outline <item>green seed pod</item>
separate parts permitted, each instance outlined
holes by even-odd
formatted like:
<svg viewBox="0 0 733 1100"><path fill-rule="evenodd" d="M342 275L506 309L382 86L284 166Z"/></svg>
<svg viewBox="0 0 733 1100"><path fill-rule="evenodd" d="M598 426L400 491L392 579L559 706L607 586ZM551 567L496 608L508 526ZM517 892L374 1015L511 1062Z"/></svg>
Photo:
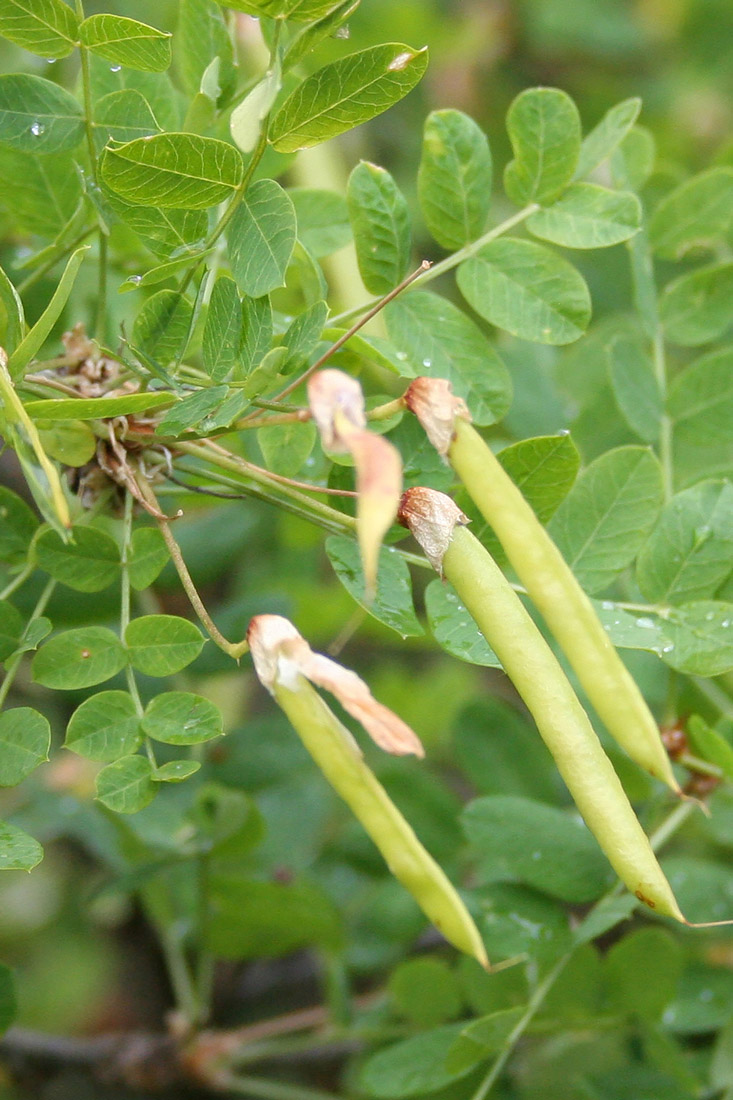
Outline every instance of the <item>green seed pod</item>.
<svg viewBox="0 0 733 1100"><path fill-rule="evenodd" d="M255 669L259 679L280 705L326 779L351 809L382 854L392 874L402 883L446 940L488 968L488 960L480 934L454 887L430 855L366 764L352 736L307 680L312 679L334 692L346 710L359 719L378 744L390 752L423 754L416 736L395 715L372 698L365 684L354 674L329 659L313 653L289 621L273 614L253 617L247 633Z"/></svg>
<svg viewBox="0 0 733 1100"><path fill-rule="evenodd" d="M657 912L685 922L679 906L619 780L585 712L558 661L504 575L480 542L463 525L468 520L449 497L430 489L416 488L404 493L398 516L420 543L436 569L449 580L492 648L527 706L583 818L620 878L637 898Z"/></svg>
<svg viewBox="0 0 733 1100"><path fill-rule="evenodd" d="M451 395L450 384L442 380L419 378L410 386L405 399L408 406L418 417L434 446L447 458L476 505L497 535L515 572L559 644L604 725L632 759L652 775L668 784L678 794L680 790L656 722L638 687L608 637L590 601L533 510L471 423L463 401Z"/></svg>

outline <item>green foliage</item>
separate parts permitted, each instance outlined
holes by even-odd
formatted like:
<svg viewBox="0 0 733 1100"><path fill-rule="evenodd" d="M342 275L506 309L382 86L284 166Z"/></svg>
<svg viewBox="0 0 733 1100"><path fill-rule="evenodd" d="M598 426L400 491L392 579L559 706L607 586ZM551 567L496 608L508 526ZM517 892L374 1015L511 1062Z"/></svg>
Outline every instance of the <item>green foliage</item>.
<svg viewBox="0 0 733 1100"><path fill-rule="evenodd" d="M117 953L115 930L133 908L160 942L188 1055L202 1085L271 1097L352 1096L449 1100L689 1100L733 1090L729 931L673 928L616 888L606 859L572 806L549 753L466 607L397 526L387 526L373 592L365 581L360 543L373 494L397 495L382 466L359 465L359 444L381 437L397 451L404 484L450 492L502 569L508 563L496 536L401 399L415 378L446 380L566 559L661 724L681 726L687 739L675 771L694 795L717 783L709 820L664 796L620 751L608 752L647 832L671 851L662 864L688 920L731 918L733 594L732 154L715 143L727 16L721 5L646 6L643 21L619 4L536 0L488 29L470 5L392 4L376 0L170 0L151 13L120 0L113 13L55 0L0 0L0 225L0 344L8 356L0 403L6 485L0 486L0 781L4 789L0 871L28 871L54 853L32 876L3 875L0 929L9 961L23 959L18 1006L11 971L0 965L0 1027L75 1028L68 1006L78 998L84 1027L104 1003L98 991L86 1002L68 975L122 973L126 957L98 965L92 944ZM329 692L343 665L359 673L340 703L354 761L364 759L461 894L496 969L451 954L402 887L413 865L387 867L364 831L319 776L291 730L256 686L245 641L251 616L287 615L319 656L306 666ZM278 1076L285 1051L288 1083L243 1074L231 1046L217 1047L220 962L279 959L296 953L318 969L329 1015L324 1034L256 1039L243 1053ZM322 365L358 379L366 399L366 428L338 405L357 441L346 455L316 425L305 382ZM389 704L422 738L427 760L389 759L353 731L369 683L379 726ZM317 1080L291 1053L334 1034L338 1052ZM690 50L685 78L652 74L677 32ZM302 671L297 643L275 662L296 694ZM645 48L644 107L627 82ZM477 117L430 98L447 86ZM277 994L279 1012L310 1002L308 995ZM529 73L566 86L520 90ZM425 257L433 266L393 293ZM496 39L492 66L481 52Z"/></svg>

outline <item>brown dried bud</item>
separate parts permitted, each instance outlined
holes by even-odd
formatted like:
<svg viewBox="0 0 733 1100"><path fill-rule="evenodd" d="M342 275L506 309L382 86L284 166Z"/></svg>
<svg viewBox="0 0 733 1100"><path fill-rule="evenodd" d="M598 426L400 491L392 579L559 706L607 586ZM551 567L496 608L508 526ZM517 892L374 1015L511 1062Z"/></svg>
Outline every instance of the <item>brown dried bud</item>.
<svg viewBox="0 0 733 1100"><path fill-rule="evenodd" d="M446 494L427 488L416 487L406 490L401 499L397 516L400 523L409 528L437 572L442 575L442 565L443 557L451 542L456 525L466 525L471 521Z"/></svg>
<svg viewBox="0 0 733 1100"><path fill-rule="evenodd" d="M248 629L247 638L257 676L271 694L275 694L276 686L280 685L292 691L299 691L302 676L333 694L349 714L357 720L380 748L395 755L413 754L420 757L424 756L422 745L412 730L388 708L375 700L365 682L355 673L323 655L314 653L293 625L284 617L273 615L259 615L252 619Z"/></svg>
<svg viewBox="0 0 733 1100"><path fill-rule="evenodd" d="M416 416L426 432L431 443L442 457L446 457L451 443L454 437L456 417L471 421L471 416L463 399L454 395L449 381L437 378L421 377L413 381L404 396L405 404Z"/></svg>
<svg viewBox="0 0 733 1100"><path fill-rule="evenodd" d="M350 449L348 442L351 431L364 429L366 425L365 405L360 383L343 372L335 369L328 369L317 372L309 380L307 386L309 405L312 417L318 429L324 449L336 453L347 453Z"/></svg>
<svg viewBox="0 0 733 1100"><path fill-rule="evenodd" d="M662 741L667 752L672 760L677 760L688 748L688 741L686 731L681 723L679 722L671 726L661 728L660 733Z"/></svg>

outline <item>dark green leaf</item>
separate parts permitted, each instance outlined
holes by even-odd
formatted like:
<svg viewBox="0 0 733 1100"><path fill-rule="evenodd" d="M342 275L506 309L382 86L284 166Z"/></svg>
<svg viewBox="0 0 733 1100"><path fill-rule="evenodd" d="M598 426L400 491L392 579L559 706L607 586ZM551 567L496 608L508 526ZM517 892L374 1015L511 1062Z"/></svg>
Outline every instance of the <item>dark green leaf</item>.
<svg viewBox="0 0 733 1100"><path fill-rule="evenodd" d="M108 679L121 670L127 663L127 655L117 636L109 628L92 626L67 631L59 634L44 644L34 657L32 666L33 680L47 687L71 690L92 686Z"/></svg>
<svg viewBox="0 0 733 1100"><path fill-rule="evenodd" d="M571 489L576 479L580 465L580 455L569 433L563 433L552 436L542 436L523 440L501 450L496 457L530 504L540 521L545 525Z"/></svg>
<svg viewBox="0 0 733 1100"><path fill-rule="evenodd" d="M480 926L489 956L493 959L505 959L525 954L541 965L554 961L570 949L572 940L565 906L532 889L510 883L495 883L481 893L482 916Z"/></svg>
<svg viewBox="0 0 733 1100"><path fill-rule="evenodd" d="M133 532L131 550L128 561L128 571L132 587L138 591L143 591L152 585L169 558L169 553L162 535L158 529L153 527L146 528L138 527Z"/></svg>
<svg viewBox="0 0 733 1100"><path fill-rule="evenodd" d="M242 305L243 337L241 352L241 376L245 377L259 364L270 349L273 333L272 312L269 297L266 295L259 298L245 298Z"/></svg>
<svg viewBox="0 0 733 1100"><path fill-rule="evenodd" d="M610 246L626 240L633 236L641 226L642 212L639 199L630 191L612 191L591 183L576 183L570 185L558 200L533 214L527 221L527 227L534 236L568 248L586 249Z"/></svg>
<svg viewBox="0 0 733 1100"><path fill-rule="evenodd" d="M277 113L270 128L269 138L276 150L285 153L313 146L374 118L404 97L420 80L427 66L427 49L415 50L402 44L384 44L357 52L326 66L304 80L288 98Z"/></svg>
<svg viewBox="0 0 733 1100"><path fill-rule="evenodd" d="M218 956L229 959L241 959L280 956L307 945L319 945L332 948L340 946L341 936L340 920L333 904L321 889L306 882L282 883L257 881L244 879L241 873L211 876L211 914L209 926L209 947Z"/></svg>
<svg viewBox="0 0 733 1100"><path fill-rule="evenodd" d="M581 142L581 127L577 107L567 94L555 88L531 88L521 93L512 103L507 114L507 127L515 158L507 167L504 174L504 183L507 194L512 201L521 207L531 202L548 203L557 198L572 179L578 162Z"/></svg>
<svg viewBox="0 0 733 1100"><path fill-rule="evenodd" d="M0 965L0 1034L4 1033L14 1021L17 1009L15 991L12 972L8 967Z"/></svg>
<svg viewBox="0 0 733 1100"><path fill-rule="evenodd" d="M184 352L184 346L188 336L193 308L191 302L180 293L172 290L161 290L152 295L144 304L133 325L133 342L150 356L164 364L178 361Z"/></svg>
<svg viewBox="0 0 733 1100"><path fill-rule="evenodd" d="M86 526L76 526L71 529L70 540L65 542L55 531L48 530L43 532L35 544L36 559L39 566L57 580L78 591L87 592L101 591L116 580L120 571L120 553L116 541L102 531Z"/></svg>
<svg viewBox="0 0 733 1100"><path fill-rule="evenodd" d="M429 584L425 593L425 603L430 629L437 643L450 654L469 663L490 667L501 668L501 663L491 649L452 587L446 582L436 579Z"/></svg>
<svg viewBox="0 0 733 1100"><path fill-rule="evenodd" d="M17 785L40 764L48 760L51 737L50 726L47 719L36 711L28 707L20 707L7 710L0 714L0 786L8 787Z"/></svg>
<svg viewBox="0 0 733 1100"><path fill-rule="evenodd" d="M207 216L205 210L164 210L159 208L134 205L126 202L103 185L101 191L107 208L126 226L134 231L146 247L158 257L164 258L172 255L178 258L200 254L204 244L207 228Z"/></svg>
<svg viewBox="0 0 733 1100"><path fill-rule="evenodd" d="M21 870L30 871L43 859L43 851L39 843L18 827L4 822L0 822L0 870Z"/></svg>
<svg viewBox="0 0 733 1100"><path fill-rule="evenodd" d="M549 803L557 800L559 788L548 751L534 727L517 709L494 697L469 702L460 712L453 728L453 742L456 761L468 781L481 793L499 794L508 791Z"/></svg>
<svg viewBox="0 0 733 1100"><path fill-rule="evenodd" d="M409 212L406 199L389 173L383 168L362 160L354 169L349 177L347 194L349 215L354 237L360 274L366 288L373 294L385 295L404 278L409 263L411 239Z"/></svg>
<svg viewBox="0 0 733 1100"><path fill-rule="evenodd" d="M17 220L20 227L28 232L52 238L60 234L74 214L81 197L81 184L71 155L64 153L52 154L41 157L0 146L0 173L4 179L23 179L23 187L16 188L4 187L2 195L2 206ZM20 341L22 333L16 329L6 348L10 354ZM13 304L3 295L6 309Z"/></svg>
<svg viewBox="0 0 733 1100"><path fill-rule="evenodd" d="M618 334L611 340L607 352L609 378L615 401L629 426L644 442L654 442L658 439L663 408L663 402L652 359L642 342L632 334Z"/></svg>
<svg viewBox="0 0 733 1100"><path fill-rule="evenodd" d="M164 615L150 615L134 619L126 629L125 641L130 653L130 660L134 667L149 676L163 677L174 674L192 662L200 653L205 641L197 627L189 621L176 616Z"/></svg>
<svg viewBox="0 0 733 1100"><path fill-rule="evenodd" d="M236 78L233 62L233 52L232 43L220 8L210 0L181 0L178 6L178 22L175 42L177 50L178 67L186 92L192 97L202 88L202 77L215 58L219 58L218 81L222 91L228 90Z"/></svg>
<svg viewBox="0 0 733 1100"><path fill-rule="evenodd" d="M611 643L618 648L638 649L656 653L660 655L672 648L666 631L665 620L651 615L633 615L621 609L611 601L592 600L594 607Z"/></svg>
<svg viewBox="0 0 733 1100"><path fill-rule="evenodd" d="M644 928L629 934L611 948L605 959L605 976L610 1006L617 1012L655 1019L660 1017L675 994L682 968L682 954L680 946L667 931L660 928ZM640 974L644 974L644 982L639 981Z"/></svg>
<svg viewBox="0 0 733 1100"><path fill-rule="evenodd" d="M235 282L226 276L220 276L213 287L204 329L202 351L203 366L210 378L215 382L223 381L229 374L238 360L242 338L242 308Z"/></svg>
<svg viewBox="0 0 733 1100"><path fill-rule="evenodd" d="M219 204L232 196L241 183L243 172L242 158L234 147L220 140L186 133L167 133L135 140L126 144L106 149L100 161L101 179L114 193L129 202L147 206L180 209L200 209Z"/></svg>
<svg viewBox="0 0 733 1100"><path fill-rule="evenodd" d="M11 354L22 339L25 325L23 305L19 296L4 270L0 266L0 345L4 347L7 353ZM2 173L3 156L0 151L0 173ZM10 156L21 155L10 152Z"/></svg>
<svg viewBox="0 0 733 1100"><path fill-rule="evenodd" d="M639 556L637 567L637 581L644 596L652 602L678 604L712 597L733 569L733 485L722 481L706 481L675 495L665 506L654 529Z"/></svg>
<svg viewBox="0 0 733 1100"><path fill-rule="evenodd" d="M317 439L317 431L312 423L294 423L261 427L257 432L257 441L263 455L267 469L285 477L294 477L299 473L312 451Z"/></svg>
<svg viewBox="0 0 733 1100"><path fill-rule="evenodd" d="M28 546L40 522L23 499L11 490L0 485L0 559L12 565L24 559Z"/></svg>
<svg viewBox="0 0 733 1100"><path fill-rule="evenodd" d="M24 620L19 611L11 604L5 601L0 601L0 662L6 661L17 649L24 631Z"/></svg>
<svg viewBox="0 0 733 1100"><path fill-rule="evenodd" d="M0 142L22 152L37 154L59 153L75 149L84 135L83 111L79 103L70 93L48 80L27 74L8 74L0 76Z"/></svg>
<svg viewBox="0 0 733 1100"><path fill-rule="evenodd" d="M228 251L233 274L242 295L258 299L284 284L286 270L292 254L296 238L296 220L293 205L287 194L274 180L264 179L254 183L248 190L230 225L228 233Z"/></svg>
<svg viewBox="0 0 733 1100"><path fill-rule="evenodd" d="M466 1024L457 1023L443 1026L399 1042L382 1050L368 1058L362 1069L359 1082L360 1086L368 1095L386 1100L401 1100L408 1097L422 1097L463 1077L472 1069L475 1063L452 1070L447 1068L447 1057Z"/></svg>
<svg viewBox="0 0 733 1100"><path fill-rule="evenodd" d="M626 136L638 117L642 103L641 99L635 97L622 101L607 112L598 124L583 139L574 178L583 179L596 167L610 156Z"/></svg>
<svg viewBox="0 0 733 1100"><path fill-rule="evenodd" d="M57 399L48 399L28 402L26 408L31 418L39 422L48 421L68 421L109 418L137 414L159 409L174 402L175 398L172 394L160 392L144 392L112 397Z"/></svg>
<svg viewBox="0 0 733 1100"><path fill-rule="evenodd" d="M635 557L655 523L663 501L661 466L653 453L644 448L629 446L609 451L594 462L583 472L551 520L550 530L561 552L584 588L591 593L603 590Z"/></svg>
<svg viewBox="0 0 733 1100"><path fill-rule="evenodd" d="M283 60L283 71L295 66L305 56L309 53L324 39L330 36L336 37L338 31L353 13L359 5L360 0L342 0L334 5L332 9L319 17L310 16L316 20L309 25L305 27L296 35L292 38L287 47Z"/></svg>
<svg viewBox="0 0 733 1100"><path fill-rule="evenodd" d="M451 1069L470 1068L500 1052L526 1010L522 1005L492 1013L473 1021L465 1027L446 1056L446 1068ZM553 905L545 900L545 905Z"/></svg>
<svg viewBox="0 0 733 1100"><path fill-rule="evenodd" d="M683 971L675 999L667 1008L664 1015L665 1026L674 1035L701 1035L717 1031L730 1022L730 1006L733 999L733 974L726 968L710 966L696 962ZM728 1100L728 1094L722 1099ZM730 914L729 907L726 916Z"/></svg>
<svg viewBox="0 0 733 1100"><path fill-rule="evenodd" d="M414 612L410 572L404 560L394 548L384 547L380 549L376 593L372 601L366 601L364 580L357 543L352 539L341 536L332 536L327 539L325 546L329 559L339 579L351 596L375 618L404 637L423 635L423 630Z"/></svg>
<svg viewBox="0 0 733 1100"><path fill-rule="evenodd" d="M700 173L676 188L659 203L650 222L649 232L651 244L659 256L666 259L678 259L693 248L712 248L725 239L733 218L733 167L722 166Z"/></svg>
<svg viewBox="0 0 733 1100"><path fill-rule="evenodd" d="M201 743L223 734L223 718L217 706L201 696L186 692L169 692L158 695L148 704L142 722L143 731L154 740L173 745L189 745Z"/></svg>
<svg viewBox="0 0 733 1100"><path fill-rule="evenodd" d="M424 128L421 160L418 172L418 195L425 222L432 236L445 248L457 249L476 239L484 231L491 199L492 160L487 138L476 123L469 116L458 110L449 109L433 112L427 117Z"/></svg>
<svg viewBox="0 0 733 1100"><path fill-rule="evenodd" d="M290 373L305 366L309 358L319 342L328 312L328 307L325 301L318 301L298 315L283 335L282 344L287 350L289 354L283 368L284 373Z"/></svg>
<svg viewBox="0 0 733 1100"><path fill-rule="evenodd" d="M733 316L730 303L733 296L733 262L723 262L703 267L682 276L667 285L660 301L660 312L667 339L674 343L686 346L694 346L706 343L723 335L733 322Z"/></svg>
<svg viewBox="0 0 733 1100"><path fill-rule="evenodd" d="M622 921L627 919L638 905L638 899L628 893L620 896L614 896L601 899L575 929L574 939L577 944L586 944L599 937Z"/></svg>
<svg viewBox="0 0 733 1100"><path fill-rule="evenodd" d="M672 610L666 624L666 633L670 642L663 652L664 661L676 670L695 676L713 677L729 671L733 668L733 604L718 601L704 600L686 604Z"/></svg>
<svg viewBox="0 0 733 1100"><path fill-rule="evenodd" d="M82 22L79 29L82 45L106 60L135 69L151 72L163 72L169 67L171 60L170 34L130 18L111 14L97 14L89 17Z"/></svg>
<svg viewBox="0 0 733 1100"><path fill-rule="evenodd" d="M109 809L117 813L129 814L138 812L151 802L158 789L153 777L152 767L148 759L141 755L130 755L121 758L102 769L96 777L96 798Z"/></svg>
<svg viewBox="0 0 733 1100"><path fill-rule="evenodd" d="M15 44L49 60L67 57L73 50L78 39L78 20L73 10L61 0L0 0L0 34Z"/></svg>
<svg viewBox="0 0 733 1100"><path fill-rule="evenodd" d="M67 727L65 747L78 754L91 760L106 763L135 752L141 741L140 720L135 702L129 694L123 691L102 691L84 701L73 713Z"/></svg>
<svg viewBox="0 0 733 1100"><path fill-rule="evenodd" d="M99 150L111 139L116 142L125 142L155 134L160 132L160 128L147 101L140 93L132 89L124 89L101 98L96 105L94 118L96 142Z"/></svg>
<svg viewBox="0 0 733 1100"><path fill-rule="evenodd" d="M204 852L215 854L219 861L232 859L238 861L263 839L265 824L252 798L242 791L223 786L214 782L205 783L198 791L194 804L187 817L195 828L198 847Z"/></svg>
<svg viewBox="0 0 733 1100"><path fill-rule="evenodd" d="M462 1000L459 982L455 974L442 959L434 958L418 958L400 963L390 977L387 988L392 1001L400 1013L421 1027L435 1027L458 1015Z"/></svg>
<svg viewBox="0 0 733 1100"><path fill-rule="evenodd" d="M710 727L697 715L692 715L687 724L687 735L693 753L699 758L719 767L728 780L733 780L733 747L720 733Z"/></svg>
<svg viewBox="0 0 733 1100"><path fill-rule="evenodd" d="M460 265L457 276L459 288L470 305L485 319L521 338L545 344L568 344L583 334L590 320L591 306L588 288L578 271L566 261L542 246L532 242L518 239L501 239L484 246L477 254Z"/></svg>
<svg viewBox="0 0 733 1100"><path fill-rule="evenodd" d="M347 204L342 195L337 192L316 189L294 188L288 191L296 212L298 238L316 258L326 256L348 244L352 237Z"/></svg>
<svg viewBox="0 0 733 1100"><path fill-rule="evenodd" d="M385 311L389 335L401 364L401 373L408 377L428 376L448 379L457 395L465 399L474 420L479 425L493 424L506 413L511 401L511 382L509 373L492 346L475 323L447 299L428 292L418 291L406 294L389 304Z"/></svg>
<svg viewBox="0 0 733 1100"><path fill-rule="evenodd" d="M679 375L669 388L668 412L673 422L673 434L675 467L687 482L717 474L730 475L733 471L733 444L729 427L733 421L733 348L729 347L711 353L696 361Z"/></svg>
<svg viewBox="0 0 733 1100"><path fill-rule="evenodd" d="M518 880L562 901L581 903L592 901L606 889L611 877L610 869L597 843L582 821L564 811L523 798L498 796L491 796L472 801L463 813L463 825L469 840L480 857L483 874L493 880Z"/></svg>

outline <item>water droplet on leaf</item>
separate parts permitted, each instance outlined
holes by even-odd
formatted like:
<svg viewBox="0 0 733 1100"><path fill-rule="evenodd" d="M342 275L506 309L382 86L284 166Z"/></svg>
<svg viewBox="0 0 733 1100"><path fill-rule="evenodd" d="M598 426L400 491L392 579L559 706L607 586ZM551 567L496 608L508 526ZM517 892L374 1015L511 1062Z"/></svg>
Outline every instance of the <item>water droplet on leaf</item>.
<svg viewBox="0 0 733 1100"><path fill-rule="evenodd" d="M30 125L30 131L32 135L37 136L41 136L45 131L45 127L42 123L36 120Z"/></svg>

